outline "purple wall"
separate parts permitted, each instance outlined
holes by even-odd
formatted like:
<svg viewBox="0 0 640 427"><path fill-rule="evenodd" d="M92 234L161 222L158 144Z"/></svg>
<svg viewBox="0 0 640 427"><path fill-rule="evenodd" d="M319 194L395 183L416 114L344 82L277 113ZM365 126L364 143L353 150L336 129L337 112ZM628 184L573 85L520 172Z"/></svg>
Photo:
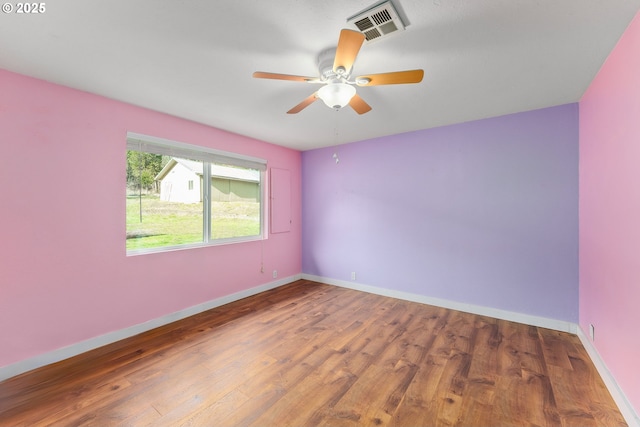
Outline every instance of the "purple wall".
<svg viewBox="0 0 640 427"><path fill-rule="evenodd" d="M398 135L304 152L302 158L303 184L303 273L349 281L351 272L357 272L357 283L572 322L578 321L578 105L570 104L556 107Z"/></svg>

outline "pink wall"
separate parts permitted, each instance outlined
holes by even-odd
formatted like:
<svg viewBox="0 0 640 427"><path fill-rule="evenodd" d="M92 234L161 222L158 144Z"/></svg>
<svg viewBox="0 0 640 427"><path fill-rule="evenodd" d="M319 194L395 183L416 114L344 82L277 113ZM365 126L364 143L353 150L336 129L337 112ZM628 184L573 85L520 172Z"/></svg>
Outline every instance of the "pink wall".
<svg viewBox="0 0 640 427"><path fill-rule="evenodd" d="M107 333L119 330L227 295L273 281L270 272L277 268L280 278L301 273L301 207L300 178L301 156L299 152L97 96L0 70L0 140L2 159L0 170L2 197L0 204L0 367ZM268 159L268 166L292 171L292 232L271 235L265 242L252 242L130 257L125 254L125 138L129 131ZM265 274L260 274L261 252L264 256Z"/></svg>
<svg viewBox="0 0 640 427"><path fill-rule="evenodd" d="M580 102L579 217L580 326L586 332L592 323L595 327L595 346L636 411L640 411L640 370L636 369L640 356L640 335L638 331L640 324L640 13L632 22Z"/></svg>

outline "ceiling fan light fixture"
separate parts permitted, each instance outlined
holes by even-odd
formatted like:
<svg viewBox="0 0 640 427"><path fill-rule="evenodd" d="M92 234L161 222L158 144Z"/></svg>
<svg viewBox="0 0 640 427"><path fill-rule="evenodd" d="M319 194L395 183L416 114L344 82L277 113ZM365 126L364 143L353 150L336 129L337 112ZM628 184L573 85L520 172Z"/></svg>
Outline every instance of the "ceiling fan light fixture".
<svg viewBox="0 0 640 427"><path fill-rule="evenodd" d="M392 85L397 84L418 83L422 81L424 73L421 69L391 72L357 76L353 82L349 80L354 62L365 39L364 35L360 32L348 29L341 29L337 47L323 50L318 56L319 78L266 72L254 72L253 77L258 78L298 81L318 84L322 84L321 88L288 111L287 114L296 114L320 98L330 108L338 110L348 105L359 115L369 112L372 108L357 94L354 85L363 86Z"/></svg>
<svg viewBox="0 0 640 427"><path fill-rule="evenodd" d="M339 109L349 104L350 101L356 93L356 89L351 85L344 83L332 83L326 85L319 89L317 93L319 98L330 108Z"/></svg>

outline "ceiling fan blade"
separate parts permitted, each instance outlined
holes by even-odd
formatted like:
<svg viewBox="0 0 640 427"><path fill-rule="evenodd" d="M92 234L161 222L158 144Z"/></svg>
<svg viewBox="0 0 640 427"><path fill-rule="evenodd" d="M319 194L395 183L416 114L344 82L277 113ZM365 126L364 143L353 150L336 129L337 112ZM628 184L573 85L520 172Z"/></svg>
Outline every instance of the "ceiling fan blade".
<svg viewBox="0 0 640 427"><path fill-rule="evenodd" d="M313 77L283 74L266 72L257 71L253 73L253 77L255 78L272 79L281 80L296 81L312 83L324 83L319 78Z"/></svg>
<svg viewBox="0 0 640 427"><path fill-rule="evenodd" d="M418 83L422 81L424 75L424 71L420 69L412 70L366 75L356 77L355 81L358 86L373 86L380 85L395 84Z"/></svg>
<svg viewBox="0 0 640 427"><path fill-rule="evenodd" d="M336 74L348 75L351 69L359 51L365 39L365 35L357 31L346 29L342 29L340 35L334 61L333 70Z"/></svg>
<svg viewBox="0 0 640 427"><path fill-rule="evenodd" d="M355 94L350 101L349 104L358 114L362 114L366 113L372 109L372 107L365 102L358 94Z"/></svg>
<svg viewBox="0 0 640 427"><path fill-rule="evenodd" d="M287 110L287 114L295 114L299 112L311 104L318 99L317 96L317 92L311 95L298 104L288 111Z"/></svg>

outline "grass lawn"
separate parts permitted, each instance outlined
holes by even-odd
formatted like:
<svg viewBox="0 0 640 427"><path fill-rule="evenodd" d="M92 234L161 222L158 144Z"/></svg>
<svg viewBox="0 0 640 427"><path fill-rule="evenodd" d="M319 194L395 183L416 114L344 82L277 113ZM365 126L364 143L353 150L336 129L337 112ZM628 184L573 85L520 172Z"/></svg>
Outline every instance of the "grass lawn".
<svg viewBox="0 0 640 427"><path fill-rule="evenodd" d="M157 195L143 195L141 201L138 196L127 196L126 216L127 242L126 246L128 250L160 247L203 242L203 203L187 204L161 201ZM257 235L260 231L260 216L259 203L251 202L212 202L211 239L218 239Z"/></svg>

